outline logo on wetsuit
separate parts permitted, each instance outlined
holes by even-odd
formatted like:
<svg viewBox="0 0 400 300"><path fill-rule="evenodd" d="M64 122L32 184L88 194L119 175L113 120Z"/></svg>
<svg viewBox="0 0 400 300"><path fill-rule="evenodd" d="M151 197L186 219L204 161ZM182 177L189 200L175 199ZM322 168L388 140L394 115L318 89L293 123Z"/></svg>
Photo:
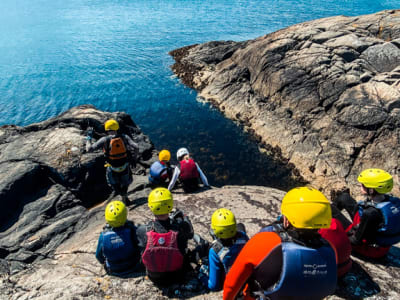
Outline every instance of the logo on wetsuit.
<svg viewBox="0 0 400 300"><path fill-rule="evenodd" d="M327 275L327 264L320 264L322 265L316 264L311 265L309 264L304 264L303 267L303 272L301 272L305 275L313 276L326 275Z"/></svg>

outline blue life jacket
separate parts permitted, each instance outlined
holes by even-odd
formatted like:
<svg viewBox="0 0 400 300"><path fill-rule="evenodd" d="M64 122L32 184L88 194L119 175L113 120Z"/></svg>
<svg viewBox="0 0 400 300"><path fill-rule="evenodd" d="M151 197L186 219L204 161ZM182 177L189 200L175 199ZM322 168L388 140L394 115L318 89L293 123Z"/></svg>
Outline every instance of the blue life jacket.
<svg viewBox="0 0 400 300"><path fill-rule="evenodd" d="M360 217L362 217L365 204L373 206L380 210L382 214L384 219L384 223L378 231L375 239L376 243L380 246L390 246L399 242L400 240L400 199L392 196L388 196L385 201L379 203L367 202L369 203L361 202L359 203L358 210Z"/></svg>
<svg viewBox="0 0 400 300"><path fill-rule="evenodd" d="M321 238L321 242L319 247L313 248L301 245L296 242L285 232L276 232L276 226L271 226L261 231L273 231L280 235L282 240L282 244L273 249L254 270L253 277L259 288L263 291L254 293L262 299L279 299L287 297L293 297L297 299L321 299L335 292L336 287L337 275L336 259L335 252L329 244ZM281 271L278 281L271 286L271 281L267 285L264 279L270 277L270 273L272 265L281 266Z"/></svg>
<svg viewBox="0 0 400 300"><path fill-rule="evenodd" d="M224 268L225 272L225 274L227 274L234 262L239 253L249 239L247 235L243 232L238 231L237 237L235 242L232 246L228 247L223 246L221 242L217 240L213 243L212 248L214 250L222 264Z"/></svg>
<svg viewBox="0 0 400 300"><path fill-rule="evenodd" d="M153 163L150 168L150 176L148 177L150 182L153 183L159 183L161 178L161 174L166 171L167 167L165 165L158 161L157 161Z"/></svg>
<svg viewBox="0 0 400 300"><path fill-rule="evenodd" d="M127 271L135 266L138 260L135 258L137 250L134 247L131 236L131 229L126 227L120 227L108 230L102 233L103 235L103 252L105 259L106 269L112 272L118 273L122 272Z"/></svg>

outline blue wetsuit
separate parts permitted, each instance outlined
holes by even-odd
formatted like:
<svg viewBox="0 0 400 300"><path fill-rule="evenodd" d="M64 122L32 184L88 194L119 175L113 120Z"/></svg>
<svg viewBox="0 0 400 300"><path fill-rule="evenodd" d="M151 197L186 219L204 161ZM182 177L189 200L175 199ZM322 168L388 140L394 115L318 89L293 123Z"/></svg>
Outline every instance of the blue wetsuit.
<svg viewBox="0 0 400 300"><path fill-rule="evenodd" d="M225 248L219 240L214 241L212 248L209 251L209 269L208 288L213 291L218 291L222 289L225 279L225 277L236 258L241 250L245 244L249 239L245 232L238 231L234 241L233 245Z"/></svg>
<svg viewBox="0 0 400 300"><path fill-rule="evenodd" d="M112 228L107 224L99 237L96 252L96 259L103 264L107 272L113 274L120 274L132 271L138 265L140 258L140 252L136 235L136 227L133 223L128 221L125 225L117 228Z"/></svg>

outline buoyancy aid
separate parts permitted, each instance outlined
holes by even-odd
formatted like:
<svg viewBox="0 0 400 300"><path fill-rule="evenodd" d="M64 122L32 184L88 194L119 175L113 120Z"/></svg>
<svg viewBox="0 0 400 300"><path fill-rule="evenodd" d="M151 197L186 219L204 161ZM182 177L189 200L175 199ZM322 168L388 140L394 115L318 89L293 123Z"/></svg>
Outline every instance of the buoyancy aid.
<svg viewBox="0 0 400 300"><path fill-rule="evenodd" d="M391 196L387 196L385 201L379 203L367 202L360 202L358 209L358 213L361 219L362 218L365 205L370 205L375 207L380 210L383 216L384 221L381 228L378 230L375 241L377 245L387 247L397 243L400 241L400 199L396 197Z"/></svg>
<svg viewBox="0 0 400 300"><path fill-rule="evenodd" d="M352 250L359 254L366 257L373 258L378 258L382 257L386 255L390 249L390 246L386 247L380 246L376 244L371 245L365 240L364 239L360 245L353 245L352 243ZM344 231L348 232L359 225L361 220L361 218L358 210L354 216L353 221L353 223Z"/></svg>
<svg viewBox="0 0 400 300"><path fill-rule="evenodd" d="M337 254L338 261L337 262L337 267L338 271L337 272L339 277L347 273L350 269L352 265L351 255L352 247L348 237L341 223L337 219L333 218L331 224L330 228L325 229L321 229L318 231L322 237L331 243L331 245L335 247Z"/></svg>
<svg viewBox="0 0 400 300"><path fill-rule="evenodd" d="M109 164L114 167L120 167L127 163L128 159L128 155L123 136L118 134L119 135L112 136L108 139L104 145L103 151Z"/></svg>
<svg viewBox="0 0 400 300"><path fill-rule="evenodd" d="M180 165L180 179L184 181L185 180L197 178L201 177L197 169L197 166L193 159L187 159L189 160L184 159L179 163Z"/></svg>
<svg viewBox="0 0 400 300"><path fill-rule="evenodd" d="M239 253L248 240L249 240L247 235L245 233L238 231L237 234L236 239L232 246L228 247L223 245L218 239L214 240L212 244L212 249L214 250L222 264L224 268L225 272L225 274L227 274L234 262Z"/></svg>
<svg viewBox="0 0 400 300"><path fill-rule="evenodd" d="M176 271L182 268L183 262L183 256L180 251L178 247L178 232L176 231L170 230L166 233L159 233L154 231L154 226L146 233L147 237L147 241L146 248L142 255L142 260L143 264L148 271L158 273L171 272Z"/></svg>
<svg viewBox="0 0 400 300"><path fill-rule="evenodd" d="M106 269L112 272L123 272L128 270L136 265L137 261L134 259L135 255L135 251L131 235L132 233L130 228L123 227L121 228L116 228L107 230L103 232L103 252L105 259Z"/></svg>
<svg viewBox="0 0 400 300"><path fill-rule="evenodd" d="M166 179L168 175L167 172L167 166L163 164L159 161L157 161L153 163L150 168L150 172L149 181L152 183L159 183L160 181L160 179Z"/></svg>
<svg viewBox="0 0 400 300"><path fill-rule="evenodd" d="M257 287L261 290L253 293L261 298L276 299L291 297L305 299L321 299L334 292L336 288L337 276L337 271L335 253L331 246L321 238L319 247L313 248L301 245L294 241L286 232L274 225L261 231L273 231L280 235L283 244L278 246L265 257L259 265L255 267L252 277ZM279 262L279 257L278 260L276 254L281 255L282 263L282 270L277 283L270 286L270 283L266 283L265 279L269 277L270 264Z"/></svg>

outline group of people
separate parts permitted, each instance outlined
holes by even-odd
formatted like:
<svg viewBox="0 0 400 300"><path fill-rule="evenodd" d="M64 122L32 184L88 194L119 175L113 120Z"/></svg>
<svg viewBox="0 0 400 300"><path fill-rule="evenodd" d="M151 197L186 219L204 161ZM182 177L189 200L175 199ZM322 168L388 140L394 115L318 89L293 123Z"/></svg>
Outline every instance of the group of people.
<svg viewBox="0 0 400 300"><path fill-rule="evenodd" d="M277 299L291 297L298 299L320 299L335 292L337 278L347 273L351 267L351 254L356 253L369 258L385 257L391 246L400 241L400 199L388 194L393 189L393 177L382 169L366 169L359 174L358 178L365 200L357 203L348 193L341 194L330 202L320 191L309 187L298 187L291 190L282 198L281 214L275 222L263 228L249 240L243 224L237 223L233 212L226 208L217 209L211 217L211 232L213 240L210 244L195 234L189 217L179 210L174 210L171 191L179 177L186 192L194 191L201 177L204 185L208 186L207 180L200 168L191 158L186 148L180 148L177 154L178 166L174 167L169 164L171 156L167 149L159 152L159 161L151 165L149 181L154 188L148 196L148 206L155 218L146 225L135 226L127 218L127 208L122 201L114 201L108 204L105 210L106 226L100 235L95 256L104 266L108 273L121 276L143 266L149 278L157 284L167 285L180 279L190 270L193 257L202 257L195 262L202 264L197 270L199 280L209 289L215 291L223 289L223 299L234 299L241 295L244 299ZM191 239L204 241L197 248L189 250L187 242ZM347 211L352 220L345 218L343 210ZM185 182L191 173L195 179Z"/></svg>
<svg viewBox="0 0 400 300"><path fill-rule="evenodd" d="M104 123L104 128L107 135L101 138L94 143L92 142L93 136L93 129L89 129L86 139L86 152L92 152L101 148L103 149L106 162L106 178L108 185L112 188L113 192L110 199L117 195L121 195L123 203L129 203L128 194L128 188L132 181L132 174L130 168L130 163L135 162L138 151L138 145L127 135L119 132L120 127L118 122L113 119L109 119ZM162 150L159 154L159 160L153 163L150 168L149 183L153 188L158 187L168 187L168 190L172 190L175 186L178 180L182 186L185 192L195 192L199 187L199 180L203 183L204 187L209 187L207 178L199 166L190 155L187 148L180 148L177 152L177 158L178 164L174 166L170 164L171 155L168 150Z"/></svg>

